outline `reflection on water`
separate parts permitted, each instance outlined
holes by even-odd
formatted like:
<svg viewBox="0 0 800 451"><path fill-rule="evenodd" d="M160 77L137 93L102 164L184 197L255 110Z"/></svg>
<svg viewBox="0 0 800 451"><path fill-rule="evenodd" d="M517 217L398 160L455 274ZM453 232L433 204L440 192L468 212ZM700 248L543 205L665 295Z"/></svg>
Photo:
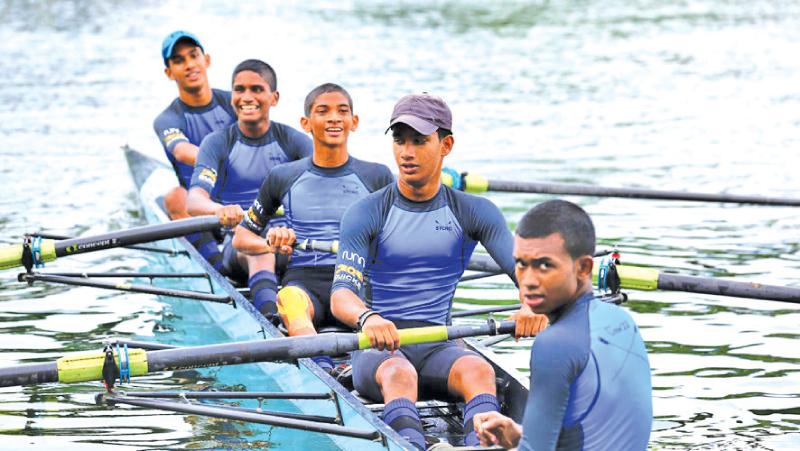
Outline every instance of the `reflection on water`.
<svg viewBox="0 0 800 451"><path fill-rule="evenodd" d="M355 156L393 164L384 127L394 101L405 93L426 90L443 95L454 109L456 146L446 163L458 170L478 172L494 178L797 197L797 149L800 5L760 0L747 2L626 0L461 2L379 1L232 4L214 0L199 4L12 0L0 3L0 177L6 190L0 198L0 243L16 243L23 233L42 229L74 236L139 225L138 205L119 146L127 143L158 156L160 152L150 122L175 95L175 86L165 79L158 53L162 37L176 28L197 32L213 62L209 73L214 86L225 87L232 67L244 58L261 57L278 69L281 104L271 112L275 120L296 125L306 91L324 81L337 81L351 90L362 123L351 144ZM657 449L800 449L798 308L790 304L667 292L632 292L626 307L634 315L647 342L653 371L655 420L651 446ZM795 209L571 197L594 216L601 248L618 247L624 261L677 273L799 286L798 217ZM95 384L0 390L0 435L7 448L43 446L60 449L231 448L286 447L286 434L221 421L129 408L109 410L94 405ZM201 323L188 324L159 298L84 288L18 284L13 270L0 272L0 364L51 360L66 351L98 348L94 340L109 335L188 340L208 332ZM139 271L154 264L149 255L116 250L78 256L48 266L48 270ZM513 286L501 276L468 283L457 292L457 309L514 300ZM225 372L209 371L137 379L136 388L206 387ZM512 225L543 195L490 194ZM530 340L498 345L510 366L525 367ZM328 449L330 441L303 436L311 448Z"/></svg>

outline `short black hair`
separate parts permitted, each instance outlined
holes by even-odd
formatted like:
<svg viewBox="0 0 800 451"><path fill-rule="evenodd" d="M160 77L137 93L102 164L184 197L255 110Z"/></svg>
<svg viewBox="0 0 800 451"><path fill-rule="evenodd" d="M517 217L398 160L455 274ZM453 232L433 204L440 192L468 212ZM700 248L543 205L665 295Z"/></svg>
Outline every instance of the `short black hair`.
<svg viewBox="0 0 800 451"><path fill-rule="evenodd" d="M520 238L542 238L558 232L563 238L566 250L573 259L586 255L593 256L595 251L595 229L590 217L582 208L571 202L556 199L544 202L530 209L522 218L517 226L516 233Z"/></svg>
<svg viewBox="0 0 800 451"><path fill-rule="evenodd" d="M306 117L310 116L312 106L317 98L318 97L323 94L333 92L338 92L343 94L347 99L352 113L353 110L353 101L349 93L344 88L337 84L333 83L325 83L316 87L309 92L305 99L304 106L304 113Z"/></svg>
<svg viewBox="0 0 800 451"><path fill-rule="evenodd" d="M438 128L437 131L438 136L440 140L442 140L447 136L452 135L452 131L448 129L440 128Z"/></svg>
<svg viewBox="0 0 800 451"><path fill-rule="evenodd" d="M232 75L231 84L240 72L247 71L251 71L256 73L264 79L270 87L273 92L277 91L277 76L273 68L269 64L257 59L248 59L238 64L235 68Z"/></svg>

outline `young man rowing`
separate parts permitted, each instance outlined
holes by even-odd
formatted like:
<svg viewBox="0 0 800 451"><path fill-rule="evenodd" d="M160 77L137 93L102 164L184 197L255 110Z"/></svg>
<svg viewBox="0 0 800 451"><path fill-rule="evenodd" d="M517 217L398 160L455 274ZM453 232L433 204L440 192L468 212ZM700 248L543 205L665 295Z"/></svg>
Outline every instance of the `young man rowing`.
<svg viewBox="0 0 800 451"><path fill-rule="evenodd" d="M207 76L207 69L210 64L210 56L205 53L198 39L193 34L183 31L176 31L167 36L162 43L161 53L165 66L164 73L171 80L175 81L179 96L154 120L154 129L178 178L179 185L168 192L164 198L164 206L171 219L189 218L186 206L186 197L200 144L205 136L214 131L225 128L236 122L236 116L230 103L231 97L230 92L210 88ZM216 240L211 233L196 233L186 237L215 268L220 268L222 256L217 246Z"/></svg>
<svg viewBox="0 0 800 451"><path fill-rule="evenodd" d="M307 136L286 125L269 120L269 111L279 100L276 75L272 67L260 60L245 60L234 69L232 80L232 104L238 117L238 122L225 129L210 134L202 142L192 177L188 200L188 210L191 215L217 215L223 227L234 228L243 220L245 210L252 204L268 171L279 164L311 156L313 146ZM277 310L275 305L277 285L274 254L245 255L237 252L231 245L229 234L224 245L221 273L236 280L247 280L254 305L265 314L272 314Z"/></svg>
<svg viewBox="0 0 800 451"><path fill-rule="evenodd" d="M305 99L304 116L301 120L302 128L313 137L313 157L277 166L268 173L255 200L235 233L233 244L236 249L250 255L256 255L275 250L290 254L297 237L327 241L339 239L339 224L344 212L352 203L393 182L393 177L387 166L358 160L348 154L348 136L358 127L358 116L353 113L353 102L348 92L339 85L328 83L314 88ZM277 296L278 311L291 336L316 334L315 326L334 320L330 317L330 293L336 255L323 252L297 250L293 253ZM266 242L261 236L267 228L272 216L282 204L288 227L269 227ZM328 356L313 358L322 367L330 371L334 364Z"/></svg>
<svg viewBox="0 0 800 451"><path fill-rule="evenodd" d="M536 338L531 351L531 386L522 426L495 412L475 415L474 424L482 445L499 445L507 448L519 446L519 450L643 450L647 448L652 421L651 385L650 370L646 349L636 324L623 309L594 298L591 283L595 237L594 227L588 215L578 206L565 201L553 200L539 205L527 212L518 225L514 242L514 255L521 302L536 312L547 314L552 324Z"/></svg>
<svg viewBox="0 0 800 451"><path fill-rule="evenodd" d="M395 159L399 169L398 181L354 204L344 215L341 226L341 240L331 299L333 314L341 321L366 333L376 350L357 352L353 359L354 385L360 393L385 403L384 420L422 450L425 445L419 415L415 406L419 389L426 393L441 396L453 395L465 399L464 429L466 445L478 444L471 420L477 412L498 410L494 371L488 362L456 341L403 347L397 352L399 344L398 328L449 324L453 294L477 242L481 243L513 280L512 238L501 212L490 201L442 186L439 182L443 159L454 147L450 109L441 98L425 94L403 97L395 106L390 123ZM529 336L546 326L546 316L534 314L524 305L517 316L517 336Z"/></svg>

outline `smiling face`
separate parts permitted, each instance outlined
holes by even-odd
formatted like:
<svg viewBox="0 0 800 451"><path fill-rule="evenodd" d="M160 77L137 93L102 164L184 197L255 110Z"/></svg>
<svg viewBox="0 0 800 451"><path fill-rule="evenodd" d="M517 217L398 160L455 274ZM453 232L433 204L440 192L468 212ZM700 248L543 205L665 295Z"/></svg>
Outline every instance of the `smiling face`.
<svg viewBox="0 0 800 451"><path fill-rule="evenodd" d="M346 145L349 133L356 130L358 123L358 116L353 114L348 98L342 92L326 92L317 96L313 103L308 117L301 118L301 125L305 131L311 134L314 140L315 144L330 148L336 148Z"/></svg>
<svg viewBox="0 0 800 451"><path fill-rule="evenodd" d="M536 238L524 238L515 234L513 255L515 260L515 271L519 287L520 301L528 306L536 313L547 314L575 301L578 297L591 287L592 257L587 255L573 259L564 246L565 242L560 233L553 233L544 237Z"/></svg>
<svg viewBox="0 0 800 451"><path fill-rule="evenodd" d="M172 55L167 61L167 66L164 73L172 80L176 81L180 90L190 93L197 93L208 85L207 70L210 64L210 57L203 53L202 49L196 45L190 42L180 42L174 46Z"/></svg>
<svg viewBox="0 0 800 451"><path fill-rule="evenodd" d="M233 81L231 103L235 110L238 118L239 123L247 128L251 128L255 126L266 126L269 121L269 109L277 104L279 97L278 92L273 92L267 82L256 72L244 70L236 74Z"/></svg>
<svg viewBox="0 0 800 451"><path fill-rule="evenodd" d="M454 141L453 135L448 135L444 139L440 139L437 132L427 135L423 135L404 123L398 123L392 127L393 147L394 156L399 170L398 181L401 185L406 185L414 189L419 189L428 185L437 184L440 177L443 159L452 149Z"/></svg>

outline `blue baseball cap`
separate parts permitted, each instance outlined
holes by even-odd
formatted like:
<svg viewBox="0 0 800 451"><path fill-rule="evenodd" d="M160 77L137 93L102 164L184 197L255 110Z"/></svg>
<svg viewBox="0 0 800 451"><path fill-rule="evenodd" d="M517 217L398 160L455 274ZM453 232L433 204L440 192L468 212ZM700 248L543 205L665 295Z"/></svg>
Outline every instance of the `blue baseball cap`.
<svg viewBox="0 0 800 451"><path fill-rule="evenodd" d="M178 30L168 35L162 43L162 55L165 65L168 65L168 60L172 55L175 45L182 40L190 42L204 50L199 40L196 36L189 32Z"/></svg>

